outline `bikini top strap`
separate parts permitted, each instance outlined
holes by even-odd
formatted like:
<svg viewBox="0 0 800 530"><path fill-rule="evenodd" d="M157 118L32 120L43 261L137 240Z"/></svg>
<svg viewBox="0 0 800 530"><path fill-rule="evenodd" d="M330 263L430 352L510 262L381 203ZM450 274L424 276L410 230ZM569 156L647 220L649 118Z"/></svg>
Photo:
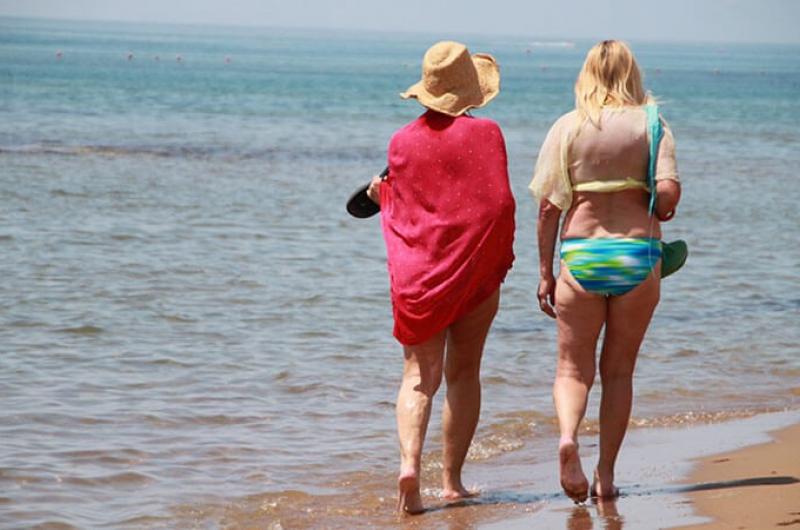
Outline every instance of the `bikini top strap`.
<svg viewBox="0 0 800 530"><path fill-rule="evenodd" d="M649 140L649 159L647 180L648 188L650 189L649 214L652 216L655 210L656 196L656 185L655 178L659 144L663 134L663 129L656 104L647 104L645 108L647 116L647 128Z"/></svg>

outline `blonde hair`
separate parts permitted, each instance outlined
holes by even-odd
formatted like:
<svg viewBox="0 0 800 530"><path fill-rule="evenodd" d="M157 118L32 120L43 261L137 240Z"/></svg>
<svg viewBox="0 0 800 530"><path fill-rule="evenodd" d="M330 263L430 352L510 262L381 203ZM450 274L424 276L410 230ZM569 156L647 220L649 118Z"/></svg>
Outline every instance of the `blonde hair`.
<svg viewBox="0 0 800 530"><path fill-rule="evenodd" d="M639 106L653 101L652 96L645 92L642 82L642 76L633 54L628 45L621 41L611 40L604 40L590 49L575 85L575 100L580 122L590 120L595 126L600 127L601 110L605 107Z"/></svg>

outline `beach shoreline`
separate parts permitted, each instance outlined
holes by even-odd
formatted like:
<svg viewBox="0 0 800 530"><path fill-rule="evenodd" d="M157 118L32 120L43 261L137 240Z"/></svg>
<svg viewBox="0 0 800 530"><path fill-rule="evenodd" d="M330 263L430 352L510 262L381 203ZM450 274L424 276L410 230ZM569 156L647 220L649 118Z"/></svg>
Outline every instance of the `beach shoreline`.
<svg viewBox="0 0 800 530"><path fill-rule="evenodd" d="M565 528L569 530L629 530L661 528L699 529L738 528L724 521L715 526L707 526L715 517L717 507L707 508L702 497L738 496L732 501L749 509L750 492L770 488L784 488L789 497L797 492L798 469L755 467L737 476L719 475L721 459L736 460L740 458L720 455L746 453L754 449L770 452L771 433L793 428L793 445L800 436L800 408L723 421L679 426L634 428L629 431L617 468L617 482L622 494L619 499L600 502L591 499L584 505L576 505L563 494L559 485L557 460L544 456L551 448L555 457L558 440L549 433L532 438L522 448L486 459L468 462L464 478L469 489L480 491L480 496L460 502L448 502L440 497L437 468L429 470L423 484L426 512L418 516L399 516L395 511L394 475L389 473L353 475L328 494L310 495L297 491L285 491L280 494L259 494L204 507L205 515L199 518L195 507L189 510L192 524L217 521L223 512L225 524L232 528L351 528L359 525L374 528L459 528L505 530L537 528ZM581 438L583 469L590 474L597 455L597 434L587 434ZM708 474L698 474L706 465L712 467ZM767 506L759 504L753 512L757 514ZM778 523L794 520L784 516Z"/></svg>
<svg viewBox="0 0 800 530"><path fill-rule="evenodd" d="M481 529L565 528L569 530L679 528L683 530L708 530L736 528L753 529L767 527L757 523L770 517L776 519L769 527L774 527L779 523L798 524L800 505L790 508L790 497L800 498L800 462L790 462L787 453L798 446L800 438L800 410L786 410L718 423L669 428L635 429L630 432L618 464L618 484L623 495L615 501L589 501L583 506L575 506L557 490L557 464L551 462L527 466L529 473L538 476L546 475L548 493L527 495L536 502L516 504L511 502L506 516L474 525ZM587 439L584 444L588 449L582 457L584 470L593 470L594 440ZM736 514L743 521L736 526L726 514ZM775 497L762 503L750 499ZM525 498L524 486L518 497ZM769 433L775 433L776 442Z"/></svg>

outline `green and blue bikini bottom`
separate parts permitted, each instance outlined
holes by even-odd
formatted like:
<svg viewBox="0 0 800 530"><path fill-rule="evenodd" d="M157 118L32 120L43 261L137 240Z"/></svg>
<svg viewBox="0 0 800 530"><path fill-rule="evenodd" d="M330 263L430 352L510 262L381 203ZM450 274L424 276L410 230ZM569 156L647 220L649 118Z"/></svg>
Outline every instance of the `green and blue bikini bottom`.
<svg viewBox="0 0 800 530"><path fill-rule="evenodd" d="M633 289L645 280L662 255L661 243L658 239L648 238L600 238L596 239L566 239L561 242L560 256L577 282L587 291L606 296L619 296Z"/></svg>

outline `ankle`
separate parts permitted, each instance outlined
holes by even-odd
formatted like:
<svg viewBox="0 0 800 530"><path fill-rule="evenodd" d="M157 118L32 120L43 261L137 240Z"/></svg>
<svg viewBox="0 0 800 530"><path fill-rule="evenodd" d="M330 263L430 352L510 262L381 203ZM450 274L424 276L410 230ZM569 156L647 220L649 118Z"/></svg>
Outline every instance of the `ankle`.
<svg viewBox="0 0 800 530"><path fill-rule="evenodd" d="M461 475L460 471L445 470L442 474L442 479L443 489L458 489L462 486Z"/></svg>
<svg viewBox="0 0 800 530"><path fill-rule="evenodd" d="M578 448L578 443L577 436L565 435L561 435L559 442L559 448L569 447L573 447Z"/></svg>
<svg viewBox="0 0 800 530"><path fill-rule="evenodd" d="M614 471L613 467L603 466L599 465L595 468L594 473L595 479L600 481L605 482L613 483L614 477Z"/></svg>
<svg viewBox="0 0 800 530"><path fill-rule="evenodd" d="M412 464L408 465L403 464L400 468L399 475L399 480L412 478L417 479L420 474L419 467Z"/></svg>

